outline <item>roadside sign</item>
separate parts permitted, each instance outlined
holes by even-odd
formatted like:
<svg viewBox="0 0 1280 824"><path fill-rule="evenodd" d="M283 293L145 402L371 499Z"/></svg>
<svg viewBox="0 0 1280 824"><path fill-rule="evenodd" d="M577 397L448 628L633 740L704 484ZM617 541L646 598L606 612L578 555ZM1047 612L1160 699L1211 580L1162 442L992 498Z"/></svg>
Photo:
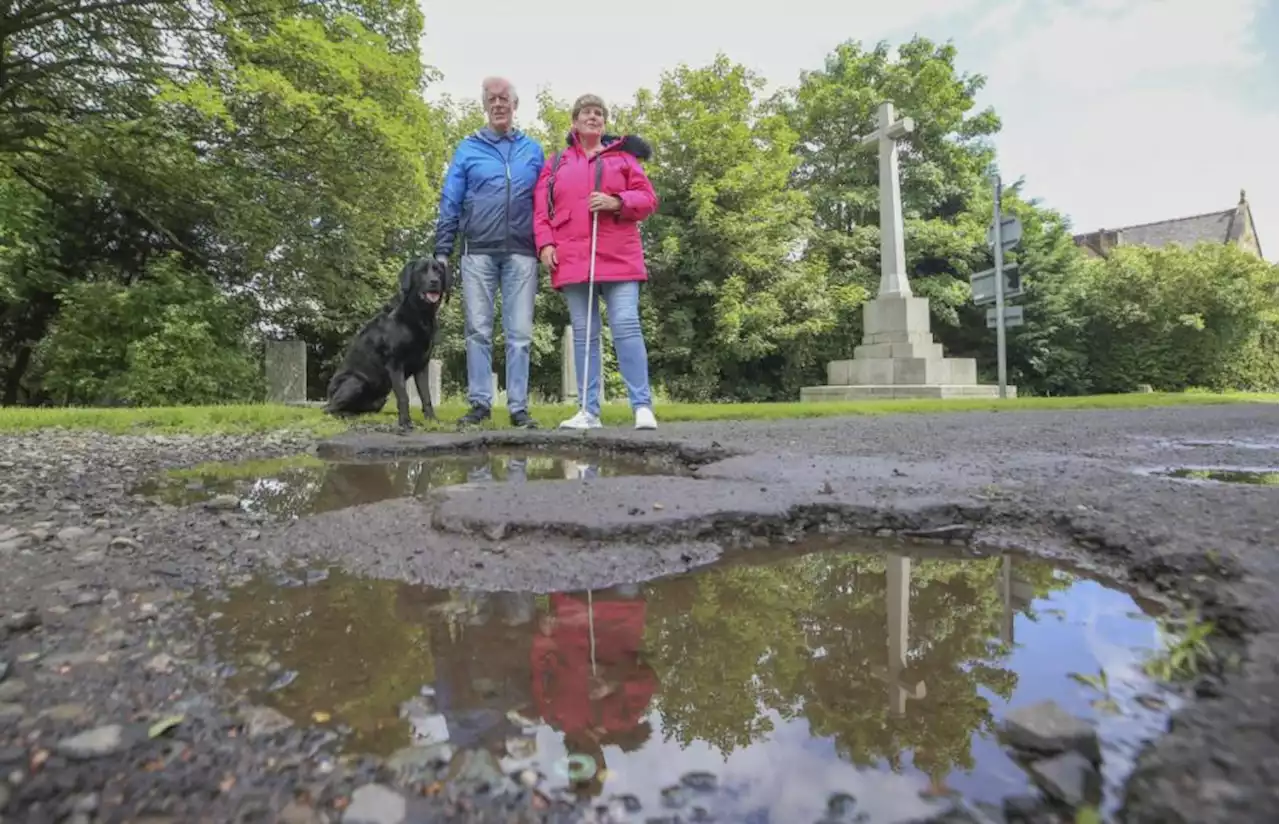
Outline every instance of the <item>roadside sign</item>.
<svg viewBox="0 0 1280 824"><path fill-rule="evenodd" d="M1001 217L1001 245L1003 250L1009 250L1018 244L1022 236L1022 224L1017 217L1009 215ZM994 248L995 238L995 225L994 220L986 232L986 242L989 247Z"/></svg>
<svg viewBox="0 0 1280 824"><path fill-rule="evenodd" d="M1024 314L1022 306L1004 306L1004 324L1006 328L1020 326L1024 324ZM996 329L996 308L989 308L986 313L986 322L987 328Z"/></svg>
<svg viewBox="0 0 1280 824"><path fill-rule="evenodd" d="M970 276L972 299L976 306L995 302L996 296L995 269L991 268L974 274ZM1017 263L1004 266L1005 278L1004 296L1006 300L1022 295L1021 281Z"/></svg>

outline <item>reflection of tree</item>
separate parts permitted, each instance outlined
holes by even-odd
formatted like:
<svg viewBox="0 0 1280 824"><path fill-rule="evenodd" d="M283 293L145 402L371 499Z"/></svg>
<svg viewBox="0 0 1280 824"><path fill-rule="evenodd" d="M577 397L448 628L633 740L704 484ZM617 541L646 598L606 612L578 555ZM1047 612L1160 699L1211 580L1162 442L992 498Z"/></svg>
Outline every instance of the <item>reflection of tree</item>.
<svg viewBox="0 0 1280 824"><path fill-rule="evenodd" d="M395 715L395 708L435 678L427 626L403 621L397 613L397 582L366 580L335 572L325 581L313 585L282 588L271 582L255 582L235 590L228 601L214 606L222 615L215 623L219 656L242 667L241 685L255 691L272 678L252 666L255 657L266 653L285 670L299 673L295 681L270 696L271 703L299 723L307 723L313 711L331 712L334 721L352 727L355 746L364 751L386 754L407 743L408 729Z"/></svg>
<svg viewBox="0 0 1280 824"><path fill-rule="evenodd" d="M971 767L970 736L992 726L990 708L979 687L1008 698L1017 678L1000 664L1008 649L998 641L1004 606L1000 582L1002 560L916 561L911 565L908 643L905 672L898 674L898 684L925 682L925 695L909 700L904 714L894 714L889 701L885 559L881 556L814 554L765 566L731 567L678 578L649 587L650 619L646 636L649 659L663 681L657 704L667 736L685 743L701 738L728 753L769 732L769 710L787 718L804 716L815 735L832 737L840 754L855 764L899 763L902 753L910 751L918 769L941 776L954 767ZM1017 565L1017 574L1039 594L1060 586L1046 565Z"/></svg>

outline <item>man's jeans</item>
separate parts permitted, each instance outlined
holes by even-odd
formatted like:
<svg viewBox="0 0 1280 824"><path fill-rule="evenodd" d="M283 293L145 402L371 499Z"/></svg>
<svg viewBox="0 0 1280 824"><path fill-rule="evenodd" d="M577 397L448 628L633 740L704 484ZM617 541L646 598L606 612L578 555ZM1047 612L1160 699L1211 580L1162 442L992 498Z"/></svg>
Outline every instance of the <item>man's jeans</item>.
<svg viewBox="0 0 1280 824"><path fill-rule="evenodd" d="M538 285L537 261L535 257L515 254L483 255L462 255L460 268L465 316L465 343L468 379L468 399L470 404L492 408L492 344L496 293L500 288L502 296L502 320L505 337L507 405L511 414L527 410L528 379L535 299Z"/></svg>
<svg viewBox="0 0 1280 824"><path fill-rule="evenodd" d="M596 283L589 338L585 331L588 302L588 284L566 285L562 291L568 306L573 329L575 370L579 382L578 391L582 392L582 379L585 354L584 341L589 340L592 354L586 389L587 395L586 412L598 416L600 412L600 392L601 356L600 341L601 325L599 301L602 296L607 306L608 319L620 373L626 387L632 409L652 406L650 389L647 352L639 317L640 281L617 282Z"/></svg>

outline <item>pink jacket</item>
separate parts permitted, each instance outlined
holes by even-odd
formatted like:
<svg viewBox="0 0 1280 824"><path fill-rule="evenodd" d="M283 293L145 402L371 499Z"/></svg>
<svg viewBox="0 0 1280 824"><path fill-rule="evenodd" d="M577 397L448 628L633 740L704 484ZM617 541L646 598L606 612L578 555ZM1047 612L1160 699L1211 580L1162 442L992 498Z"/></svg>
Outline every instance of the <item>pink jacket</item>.
<svg viewBox="0 0 1280 824"><path fill-rule="evenodd" d="M647 143L636 136L605 137L605 148L590 161L577 143L576 132L570 132L558 169L551 175L557 159L554 154L547 159L537 182L534 195L534 233L538 251L549 245L556 246L558 266L551 274L551 286L558 290L568 285L588 282L592 218L587 206L588 197L595 185L597 165L601 163L599 191L620 197L622 204L620 212L600 212L597 235L595 278L598 282L648 280L638 223L657 211L658 198L639 161L650 157L651 151ZM548 191L553 192L553 207L548 204Z"/></svg>

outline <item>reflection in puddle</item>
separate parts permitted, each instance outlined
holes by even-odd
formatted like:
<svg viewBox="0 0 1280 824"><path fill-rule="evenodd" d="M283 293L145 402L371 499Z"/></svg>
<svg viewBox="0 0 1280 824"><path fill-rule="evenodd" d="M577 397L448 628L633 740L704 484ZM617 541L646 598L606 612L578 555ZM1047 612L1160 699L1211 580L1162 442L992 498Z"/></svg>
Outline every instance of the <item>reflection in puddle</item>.
<svg viewBox="0 0 1280 824"><path fill-rule="evenodd" d="M1191 467L1180 467L1167 469L1151 470L1150 474L1190 481L1241 484L1263 486L1280 486L1280 472L1274 469L1266 468Z"/></svg>
<svg viewBox="0 0 1280 824"><path fill-rule="evenodd" d="M1128 595L1039 562L1010 557L975 559L910 558L911 544L892 543L890 552L737 552L714 565L670 578L601 590L544 595L439 590L336 573L288 583L258 580L233 591L210 617L221 656L236 665L238 685L304 724L319 710L351 730L347 749L390 756L396 770L446 761L453 775L488 768L497 781L531 765L563 788L569 773L593 764L599 769L577 792L605 799L632 794L653 811L682 779L710 774L733 809L765 822L815 821L834 793L851 793L868 822L901 820L937 810L935 799L958 793L974 801L996 803L1029 787L1025 774L994 738L995 723L1008 710L1052 698L1068 712L1100 724L1109 808L1139 743L1160 733L1167 715L1140 670L1141 657L1158 645L1155 625ZM1103 710L1097 689L1074 677L1101 671L1113 710Z"/></svg>
<svg viewBox="0 0 1280 824"><path fill-rule="evenodd" d="M241 509L278 517L296 517L402 497L426 495L433 488L470 483L579 479L633 475L674 474L677 470L641 459L595 455L580 455L549 451L476 451L437 456L361 462L327 462L311 456L233 464L210 464L171 472L161 479L149 481L130 491L175 505L187 505L213 499L220 495L236 495Z"/></svg>

